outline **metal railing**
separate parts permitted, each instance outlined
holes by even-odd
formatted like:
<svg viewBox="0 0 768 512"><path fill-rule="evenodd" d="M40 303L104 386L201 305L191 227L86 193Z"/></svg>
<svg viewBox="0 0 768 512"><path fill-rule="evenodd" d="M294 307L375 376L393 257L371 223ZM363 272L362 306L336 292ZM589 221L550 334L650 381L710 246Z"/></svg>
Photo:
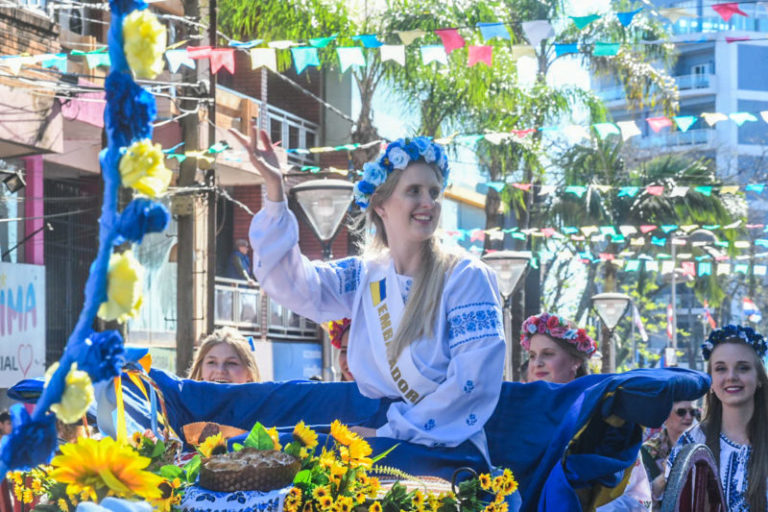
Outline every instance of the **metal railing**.
<svg viewBox="0 0 768 512"><path fill-rule="evenodd" d="M305 341L316 342L321 340L322 336L318 325L311 321L281 306L269 298L266 309L262 309L262 290L257 286L250 286L244 281L220 277L216 277L215 284L215 324L216 328L227 326L236 328L245 335L260 336L265 325L268 338L297 341Z"/></svg>
<svg viewBox="0 0 768 512"><path fill-rule="evenodd" d="M681 91L695 89L709 88L714 82L714 75L708 74L691 74L687 75L676 76L675 79L679 90Z"/></svg>

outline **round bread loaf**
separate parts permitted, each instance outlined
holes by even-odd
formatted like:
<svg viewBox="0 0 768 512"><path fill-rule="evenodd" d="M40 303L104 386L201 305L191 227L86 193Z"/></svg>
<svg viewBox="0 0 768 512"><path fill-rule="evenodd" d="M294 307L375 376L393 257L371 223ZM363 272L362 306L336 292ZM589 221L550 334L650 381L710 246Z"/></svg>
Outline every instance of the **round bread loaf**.
<svg viewBox="0 0 768 512"><path fill-rule="evenodd" d="M244 448L240 451L218 455L204 460L201 466L199 476L199 486L206 489L225 492L248 491L259 491L264 492L281 488L290 484L300 468L300 461L291 455L279 451L269 450L258 450L254 448Z"/></svg>

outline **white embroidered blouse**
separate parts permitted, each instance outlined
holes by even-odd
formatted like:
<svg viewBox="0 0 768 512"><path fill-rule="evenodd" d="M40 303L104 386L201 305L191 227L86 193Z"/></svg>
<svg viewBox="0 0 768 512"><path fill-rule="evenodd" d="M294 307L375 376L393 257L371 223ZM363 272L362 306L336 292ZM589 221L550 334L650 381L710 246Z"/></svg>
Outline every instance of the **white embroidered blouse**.
<svg viewBox="0 0 768 512"><path fill-rule="evenodd" d="M412 367L431 383L435 389L414 404L407 401L393 402L387 413L388 422L377 430L377 436L390 437L426 445L454 447L469 439L488 457L483 427L493 412L500 395L505 351L500 297L494 272L480 261L468 258L459 261L446 278L443 295L438 304L433 337L416 340L411 345ZM267 201L264 208L253 218L249 234L254 253L254 273L266 293L280 304L319 323L349 317L351 321L348 363L362 394L372 398L402 398L388 361L381 354L382 337L369 335L365 308L372 309L370 299L365 300L374 274L381 276L382 264L355 257L329 262L310 261L298 251L298 222L285 203ZM408 294L408 279L398 275L397 285L401 290L388 290L390 297L397 292L405 300Z"/></svg>

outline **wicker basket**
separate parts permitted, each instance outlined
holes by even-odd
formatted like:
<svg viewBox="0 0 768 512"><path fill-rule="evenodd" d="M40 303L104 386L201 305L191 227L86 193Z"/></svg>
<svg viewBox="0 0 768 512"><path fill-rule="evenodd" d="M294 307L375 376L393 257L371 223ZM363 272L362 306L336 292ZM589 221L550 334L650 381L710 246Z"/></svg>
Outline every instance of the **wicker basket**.
<svg viewBox="0 0 768 512"><path fill-rule="evenodd" d="M264 492L281 488L290 484L300 468L300 461L288 454L272 450L267 451L250 448L245 448L240 451L215 456L205 460L201 466L199 478L199 486L213 491L231 492L242 491L259 491Z"/></svg>

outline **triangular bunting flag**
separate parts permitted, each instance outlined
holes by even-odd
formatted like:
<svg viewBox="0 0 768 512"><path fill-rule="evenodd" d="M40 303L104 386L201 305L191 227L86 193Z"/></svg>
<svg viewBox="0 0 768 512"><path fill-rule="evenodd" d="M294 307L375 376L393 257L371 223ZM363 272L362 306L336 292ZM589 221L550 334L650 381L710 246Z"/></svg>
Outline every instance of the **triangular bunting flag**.
<svg viewBox="0 0 768 512"><path fill-rule="evenodd" d="M687 17L697 17L697 15L689 10L685 8L679 7L670 7L668 8L662 8L658 10L659 14L663 17L669 19L672 23L676 23L680 18Z"/></svg>
<svg viewBox="0 0 768 512"><path fill-rule="evenodd" d="M626 186L619 189L618 197L635 197L639 192L640 188L635 186Z"/></svg>
<svg viewBox="0 0 768 512"><path fill-rule="evenodd" d="M716 112L712 113L702 113L701 116L710 127L715 125L716 123L721 121L728 120L728 116L722 113Z"/></svg>
<svg viewBox="0 0 768 512"><path fill-rule="evenodd" d="M490 23L479 22L476 26L480 31L483 38L486 41L495 37L498 37L502 39L510 40L510 36L505 24L500 22Z"/></svg>
<svg viewBox="0 0 768 512"><path fill-rule="evenodd" d="M555 34L554 29L549 20L534 20L530 21L522 22L522 28L526 38L534 49L538 49L540 46L542 41L549 38L554 37Z"/></svg>
<svg viewBox="0 0 768 512"><path fill-rule="evenodd" d="M218 72L222 67L227 70L230 74L234 74L235 70L234 49L228 48L217 48L211 50L210 58L211 72L214 73Z"/></svg>
<svg viewBox="0 0 768 512"><path fill-rule="evenodd" d="M645 191L650 195L658 196L662 195L664 191L664 186L662 185L658 185L660 186L649 186L645 187Z"/></svg>
<svg viewBox="0 0 768 512"><path fill-rule="evenodd" d="M674 186L671 191L670 193L670 197L684 197L687 193L689 189L689 187L685 186Z"/></svg>
<svg viewBox="0 0 768 512"><path fill-rule="evenodd" d="M314 38L309 40L310 46L317 48L325 48L333 41L337 38L337 34L321 38Z"/></svg>
<svg viewBox="0 0 768 512"><path fill-rule="evenodd" d="M90 69L94 69L100 66L110 66L111 62L110 57L108 53L86 53L85 57L87 64Z"/></svg>
<svg viewBox="0 0 768 512"><path fill-rule="evenodd" d="M600 15L596 14L593 14L585 16L569 16L580 31L590 24L601 17Z"/></svg>
<svg viewBox="0 0 768 512"><path fill-rule="evenodd" d="M278 49L283 50L298 46L298 44L292 41L288 40L282 40L280 41L273 41L268 43L268 47L274 49Z"/></svg>
<svg viewBox="0 0 768 512"><path fill-rule="evenodd" d="M634 136L642 134L635 121L621 121L616 123L621 131L622 139L625 141Z"/></svg>
<svg viewBox="0 0 768 512"><path fill-rule="evenodd" d="M263 66L277 73L276 50L271 48L255 48L250 50L251 63L252 69L255 69Z"/></svg>
<svg viewBox="0 0 768 512"><path fill-rule="evenodd" d="M166 59L168 63L168 68L171 73L176 73L182 65L195 70L195 61L189 57L186 49L175 49L173 50L167 50L165 53Z"/></svg>
<svg viewBox="0 0 768 512"><path fill-rule="evenodd" d="M443 45L428 45L419 47L422 57L423 64L428 64L432 62L437 62L444 65L448 65L447 56L445 49Z"/></svg>
<svg viewBox="0 0 768 512"><path fill-rule="evenodd" d="M382 62L390 60L396 62L402 66L406 65L405 64L405 45L383 45L379 48L380 52L380 57Z"/></svg>
<svg viewBox="0 0 768 512"><path fill-rule="evenodd" d="M740 128L745 122L758 122L758 118L751 113L747 112L735 112L730 114L729 115L730 119L734 121Z"/></svg>
<svg viewBox="0 0 768 512"><path fill-rule="evenodd" d="M297 48L291 48L291 52L297 74L301 74L308 66L320 67L320 62L318 56L317 48L311 47L299 47Z"/></svg>
<svg viewBox="0 0 768 512"><path fill-rule="evenodd" d="M672 127L672 122L669 118L661 116L662 117L657 117L645 118L650 128L656 133L658 133L662 129L666 127Z"/></svg>
<svg viewBox="0 0 768 512"><path fill-rule="evenodd" d="M697 121L697 116L676 116L672 118L680 131L685 132Z"/></svg>
<svg viewBox="0 0 768 512"><path fill-rule="evenodd" d="M728 22L734 15L738 14L742 16L748 17L747 13L741 10L737 2L730 2L724 3L711 5L712 9L720 15L724 21Z"/></svg>
<svg viewBox="0 0 768 512"><path fill-rule="evenodd" d="M485 63L488 67L492 67L492 46L469 46L468 51L468 66L471 67L480 62Z"/></svg>
<svg viewBox="0 0 768 512"><path fill-rule="evenodd" d="M418 38L423 36L427 33L423 30L415 29L417 30L399 31L395 31L401 41L405 45L409 45Z"/></svg>
<svg viewBox="0 0 768 512"><path fill-rule="evenodd" d="M643 8L639 8L632 11L618 12L617 11L616 15L619 21L624 27L628 27L631 23L633 19Z"/></svg>
<svg viewBox="0 0 768 512"><path fill-rule="evenodd" d="M352 39L361 42L365 48L378 48L384 44L378 40L376 34L363 34L361 35L357 35L352 37Z"/></svg>
<svg viewBox="0 0 768 512"><path fill-rule="evenodd" d="M443 44L446 55L457 49L465 46L465 41L459 34L457 28L450 28L446 29L439 29L434 31L440 38Z"/></svg>
<svg viewBox="0 0 768 512"><path fill-rule="evenodd" d="M556 56L558 57L562 55L568 54L579 53L579 48L578 43L555 43L555 48Z"/></svg>
<svg viewBox="0 0 768 512"><path fill-rule="evenodd" d="M245 42L241 42L236 40L229 41L228 46L243 49L249 49L262 43L264 39L256 39L249 41Z"/></svg>
<svg viewBox="0 0 768 512"><path fill-rule="evenodd" d="M190 46L185 49L190 59L196 60L209 58L211 52L212 46L202 46L198 47Z"/></svg>
<svg viewBox="0 0 768 512"><path fill-rule="evenodd" d="M338 47L336 50L339 60L341 74L351 67L365 67L366 64L362 49L361 47L356 46L354 47Z"/></svg>
<svg viewBox="0 0 768 512"><path fill-rule="evenodd" d="M63 73L67 73L67 57L65 53L59 53L57 54L49 54L46 58L41 60L41 66L44 68L54 68Z"/></svg>
<svg viewBox="0 0 768 512"><path fill-rule="evenodd" d="M593 50L593 56L613 56L617 55L620 48L620 43L600 42L595 42Z"/></svg>
<svg viewBox="0 0 768 512"><path fill-rule="evenodd" d="M597 123L592 125L598 135L599 139L604 139L613 134L622 135L617 125L613 123Z"/></svg>
<svg viewBox="0 0 768 512"><path fill-rule="evenodd" d="M517 60L523 57L536 57L536 53L533 47L529 45L512 45L511 49L512 51L512 60L516 61Z"/></svg>

